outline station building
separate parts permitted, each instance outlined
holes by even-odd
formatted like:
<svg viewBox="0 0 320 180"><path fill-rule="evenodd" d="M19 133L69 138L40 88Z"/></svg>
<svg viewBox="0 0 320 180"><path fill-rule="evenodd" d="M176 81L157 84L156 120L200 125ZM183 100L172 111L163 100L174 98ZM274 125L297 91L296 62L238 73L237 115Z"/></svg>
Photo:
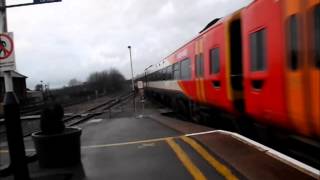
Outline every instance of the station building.
<svg viewBox="0 0 320 180"><path fill-rule="evenodd" d="M25 76L15 71L12 71L11 73L13 80L14 91L21 104L24 104L26 101L27 97L27 93L26 82L27 76ZM3 102L3 100L5 92L4 76L3 72L0 72L0 102Z"/></svg>

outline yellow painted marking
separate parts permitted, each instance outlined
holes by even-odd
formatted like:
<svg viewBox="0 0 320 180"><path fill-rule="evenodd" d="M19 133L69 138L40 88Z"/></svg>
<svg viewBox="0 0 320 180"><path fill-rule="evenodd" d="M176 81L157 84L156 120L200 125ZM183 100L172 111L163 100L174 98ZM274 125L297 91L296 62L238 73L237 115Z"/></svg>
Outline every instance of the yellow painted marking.
<svg viewBox="0 0 320 180"><path fill-rule="evenodd" d="M234 174L233 176L232 171L213 157L212 157L210 153L206 150L199 144L194 140L188 137L184 136L180 137L194 149L198 152L197 153L201 155L210 165L216 169L218 173L219 173L223 176L228 180L238 180L238 179Z"/></svg>
<svg viewBox="0 0 320 180"><path fill-rule="evenodd" d="M165 139L169 145L173 150L176 154L179 159L183 164L189 172L193 177L196 180L206 180L206 178L200 170L196 167L188 156L182 149L172 138Z"/></svg>
<svg viewBox="0 0 320 180"><path fill-rule="evenodd" d="M166 141L176 154L179 159L187 169L194 178L194 179L201 180L205 180L206 178L203 174L193 163L188 156L177 143L175 143L173 139L178 138L182 138L182 140L191 146L198 153L213 167L223 176L228 180L237 180L238 178L232 174L231 170L210 155L211 154L207 151L199 144L194 140L186 136L170 136L172 137L168 137L151 139L135 141L119 143L107 144L96 145L84 146L80 147L83 149L90 149L101 148L121 146L137 144L141 144L145 146L155 146L152 143L163 141ZM7 150L0 150L0 154L3 153L9 153L9 151ZM33 152L36 150L34 149L26 149L26 152Z"/></svg>

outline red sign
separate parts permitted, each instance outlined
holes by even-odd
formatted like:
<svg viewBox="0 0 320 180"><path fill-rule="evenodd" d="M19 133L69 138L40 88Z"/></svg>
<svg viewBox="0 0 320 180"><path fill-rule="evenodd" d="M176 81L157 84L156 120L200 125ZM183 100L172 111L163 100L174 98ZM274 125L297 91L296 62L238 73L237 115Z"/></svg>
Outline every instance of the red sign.
<svg viewBox="0 0 320 180"><path fill-rule="evenodd" d="M0 34L0 61L5 59L9 57L12 53L14 49L14 46L13 41L10 36L9 36L6 34Z"/></svg>

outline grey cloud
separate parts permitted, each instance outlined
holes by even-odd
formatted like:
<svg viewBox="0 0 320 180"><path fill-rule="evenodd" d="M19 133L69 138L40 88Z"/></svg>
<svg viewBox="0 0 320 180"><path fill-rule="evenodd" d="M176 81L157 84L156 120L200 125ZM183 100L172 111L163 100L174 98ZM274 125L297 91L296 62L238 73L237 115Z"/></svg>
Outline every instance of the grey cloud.
<svg viewBox="0 0 320 180"><path fill-rule="evenodd" d="M163 0L159 1L143 0L97 0L93 1L83 0L63 0L63 2L31 7L23 7L8 10L8 18L9 30L15 32L16 53L18 70L29 77L28 82L28 87L33 88L35 84L42 80L50 83L51 87L60 87L66 84L72 77L84 81L90 72L103 70L113 67L119 69L126 77L130 79L130 71L129 56L127 46L131 44L133 56L135 74L142 72L144 68L159 61L184 43L191 39L210 21L214 18L224 16L249 3L251 0L236 1L232 0Z"/></svg>

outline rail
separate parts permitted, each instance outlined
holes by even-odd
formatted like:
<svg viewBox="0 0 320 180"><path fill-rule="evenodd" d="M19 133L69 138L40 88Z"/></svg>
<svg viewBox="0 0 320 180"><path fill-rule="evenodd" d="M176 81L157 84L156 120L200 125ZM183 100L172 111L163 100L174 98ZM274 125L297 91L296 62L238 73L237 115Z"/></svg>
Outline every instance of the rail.
<svg viewBox="0 0 320 180"><path fill-rule="evenodd" d="M72 115L69 117L65 117L63 120L66 126L73 126L81 123L89 119L107 112L110 109L122 102L130 98L133 94L131 91L130 93L126 93L119 96L106 101L88 109L83 112L79 114ZM22 121L23 133L24 137L30 136L33 132L38 131L39 131L40 127L39 125L40 119L40 115L33 115L35 116L29 118L32 120L24 120ZM0 142L4 141L6 138L6 133L5 129L4 124L0 124Z"/></svg>

